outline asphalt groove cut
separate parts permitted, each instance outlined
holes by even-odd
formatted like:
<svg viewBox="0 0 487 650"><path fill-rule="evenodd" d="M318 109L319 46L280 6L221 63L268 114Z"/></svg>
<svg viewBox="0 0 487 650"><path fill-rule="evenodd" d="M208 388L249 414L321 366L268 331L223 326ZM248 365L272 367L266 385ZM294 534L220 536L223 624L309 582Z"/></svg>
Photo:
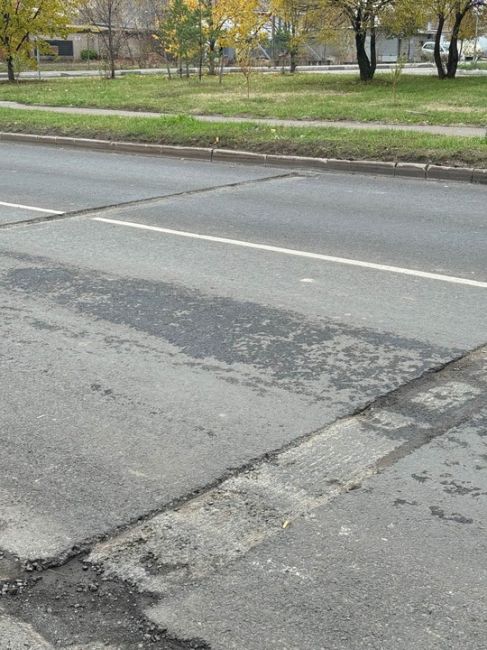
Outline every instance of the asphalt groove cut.
<svg viewBox="0 0 487 650"><path fill-rule="evenodd" d="M294 520L311 516L314 509L347 492L360 488L362 481L386 468L480 412L485 404L487 345L422 375L376 400L355 414L341 419L324 429L263 457L208 487L197 496L194 492L153 517L147 518L118 535L95 545L92 549L77 549L78 553L56 568L31 562L10 579L0 581L4 626L11 630L26 632L24 621L34 622L27 639L53 640L54 622L57 635L87 642L103 640L118 643L122 634L141 643L136 647L156 647L172 649L209 648L203 641L178 639L167 634L167 630L150 621L150 611L161 596L170 596L183 585L197 584L217 566L221 568L292 525ZM14 567L16 558L4 558ZM45 614L45 604L51 604Z"/></svg>
<svg viewBox="0 0 487 650"><path fill-rule="evenodd" d="M241 476L258 470L267 463L275 463L281 455L292 453L304 444L312 443L315 438L325 435L331 429L348 423L377 410L389 411L407 395L416 395L427 390L447 373L461 371L472 362L478 366L480 361L481 370L476 372L476 378L482 381L485 373L484 365L487 358L487 346L480 347L464 355L458 355L450 361L424 371L421 375L353 410L348 415L338 418L329 425L296 438L278 449L268 451L238 467L229 470L213 481L173 500L161 507L154 508L120 526L115 527L106 533L88 538L60 556L47 558L32 558L24 565L13 555L0 550L0 558L5 557L5 565L10 571L9 575L0 575L0 591L23 574L26 566L34 566L40 571L64 566L70 562L89 553L99 544L110 544L112 539L132 533L137 527L169 512L176 511L197 499L204 498L227 481L237 480ZM425 435L424 430L407 444L399 444L385 450L383 456L379 456L367 471L366 476L376 473L400 460L444 432L441 425L430 429L432 435ZM355 477L345 481L340 485L337 494L353 489L363 480ZM462 422L464 418L462 411L457 422ZM335 487L340 483L332 480ZM452 427L455 421L452 419L450 423Z"/></svg>
<svg viewBox="0 0 487 650"><path fill-rule="evenodd" d="M90 562L103 565L108 574L137 585L139 589L167 596L180 585L197 581L211 572L215 565L222 566L240 557L299 518L308 516L313 510L344 493L359 488L365 479L384 470L440 436L457 427L485 406L487 347L482 347L460 359L403 386L392 393L376 400L357 414L344 418L283 450L267 456L249 469L240 472L179 507L170 509L114 538L95 546L89 557ZM445 396L454 396L452 402L447 402Z"/></svg>
<svg viewBox="0 0 487 650"><path fill-rule="evenodd" d="M302 173L290 172L289 173L277 174L255 179L244 180L221 185L217 185L157 196L118 203L85 208L78 210L51 214L13 222L0 224L0 230L7 230L42 224L55 221L63 221L80 217L88 217L108 213L113 210L118 210L124 208L142 206L149 206L170 199L214 192L220 190L244 187L249 185L269 182L275 180L280 180L288 178L294 178L306 175Z"/></svg>

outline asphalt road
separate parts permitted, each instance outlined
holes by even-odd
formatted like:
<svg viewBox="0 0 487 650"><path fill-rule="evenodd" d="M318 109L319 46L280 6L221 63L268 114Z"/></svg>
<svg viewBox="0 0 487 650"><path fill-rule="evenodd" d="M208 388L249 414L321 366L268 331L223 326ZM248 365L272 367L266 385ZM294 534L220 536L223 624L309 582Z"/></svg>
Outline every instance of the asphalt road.
<svg viewBox="0 0 487 650"><path fill-rule="evenodd" d="M80 77L100 77L100 69L68 70L41 70L41 78ZM346 74L358 74L358 66L350 65L346 66L340 65L334 66L299 66L297 71L315 73ZM143 69L121 70L116 72L117 76L121 76L133 74L140 75L167 74L167 68L141 68ZM423 63L409 65L405 67L404 71L408 73L424 75L426 74L430 75L436 73L433 64ZM20 73L20 78L27 79L38 79L40 74L36 71L24 71ZM393 68L393 64L379 64L378 69L378 73L389 71ZM241 69L233 67L224 69L226 73L239 73ZM6 72L0 72L0 80L6 80L7 76ZM270 72L280 71L280 68L271 68ZM190 71L197 75L197 68ZM173 68L172 73L177 75L177 70ZM102 69L101 74L105 73Z"/></svg>
<svg viewBox="0 0 487 650"><path fill-rule="evenodd" d="M333 174L290 174L286 170L228 166L69 149L0 144L0 357L2 361L0 487L0 549L25 561L61 561L122 528L182 500L255 461L364 408L377 399L485 343L487 315L487 225L485 219L486 189L478 186ZM335 448L342 464L353 451L355 443L338 435ZM289 638L282 647L316 648ZM180 638L198 636L190 624L187 635L178 627ZM227 647L244 647L237 637ZM311 625L304 615L300 625Z"/></svg>

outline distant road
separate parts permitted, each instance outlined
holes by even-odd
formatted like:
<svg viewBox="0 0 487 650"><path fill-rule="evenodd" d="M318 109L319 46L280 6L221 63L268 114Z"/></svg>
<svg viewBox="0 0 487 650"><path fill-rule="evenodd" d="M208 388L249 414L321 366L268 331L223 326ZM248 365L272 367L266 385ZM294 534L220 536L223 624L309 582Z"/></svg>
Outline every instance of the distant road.
<svg viewBox="0 0 487 650"><path fill-rule="evenodd" d="M358 67L354 65L331 65L329 66L301 66L297 68L298 72L314 73L343 74L358 74ZM40 77L44 79L68 77L96 77L104 74L103 70L89 69L84 70L55 70L41 71ZM404 69L404 74L432 75L436 74L435 68L432 64L426 63L408 65ZM117 76L123 76L131 74L151 75L154 74L167 74L167 68L152 68L148 69L130 69L117 71ZM28 71L20 73L20 79L38 79L40 74L36 71ZM476 70L472 71L460 71L459 75L471 75L478 76L487 75L487 71L481 70ZM378 73L387 72L393 68L395 64L379 64L378 69ZM259 68L259 70L271 72L277 72L282 69L279 67L275 68ZM239 72L239 68L235 67L225 68L225 73ZM7 76L6 72L0 72L0 80L6 80ZM171 73L176 75L177 71L172 68ZM192 69L191 72L196 74L196 69Z"/></svg>

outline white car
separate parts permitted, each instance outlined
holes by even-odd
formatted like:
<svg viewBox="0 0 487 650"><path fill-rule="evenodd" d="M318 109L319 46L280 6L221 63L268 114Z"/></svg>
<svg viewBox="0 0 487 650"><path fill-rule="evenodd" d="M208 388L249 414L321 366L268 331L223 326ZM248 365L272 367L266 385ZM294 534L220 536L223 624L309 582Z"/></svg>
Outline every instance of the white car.
<svg viewBox="0 0 487 650"><path fill-rule="evenodd" d="M432 41L424 43L422 47L421 54L421 59L428 61L434 61L434 55L435 43ZM440 55L443 60L447 60L449 49L447 43L440 43Z"/></svg>

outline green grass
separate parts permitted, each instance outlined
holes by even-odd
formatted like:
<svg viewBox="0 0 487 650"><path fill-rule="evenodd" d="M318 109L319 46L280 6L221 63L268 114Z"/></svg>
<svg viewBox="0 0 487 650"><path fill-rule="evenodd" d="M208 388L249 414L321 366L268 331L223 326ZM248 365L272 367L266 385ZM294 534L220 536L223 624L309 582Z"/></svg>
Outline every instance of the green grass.
<svg viewBox="0 0 487 650"><path fill-rule="evenodd" d="M215 146L261 152L350 159L372 159L409 161L456 165L471 165L487 169L487 140L479 138L464 138L380 130L360 131L341 128L285 127L273 128L269 126L253 124L205 123L184 116L172 118L133 118L81 116L37 111L20 111L13 109L0 109L0 131L54 134L96 138L198 146Z"/></svg>
<svg viewBox="0 0 487 650"><path fill-rule="evenodd" d="M460 64L459 68L463 70L483 70L487 71L487 61L479 61L476 63L472 62L468 62Z"/></svg>
<svg viewBox="0 0 487 650"><path fill-rule="evenodd" d="M228 74L220 86L217 79L206 77L200 83L196 78L168 80L165 76L128 76L113 81L97 78L24 82L10 85L0 83L0 98L33 104L150 110L183 114L209 114L306 119L380 121L391 123L487 125L487 77L465 77L442 81L432 76L402 76L397 103L393 101L391 81L388 74L378 75L372 83L365 84L350 75L301 74L291 75L255 73L252 79L252 97L247 99L243 77L238 74Z"/></svg>

